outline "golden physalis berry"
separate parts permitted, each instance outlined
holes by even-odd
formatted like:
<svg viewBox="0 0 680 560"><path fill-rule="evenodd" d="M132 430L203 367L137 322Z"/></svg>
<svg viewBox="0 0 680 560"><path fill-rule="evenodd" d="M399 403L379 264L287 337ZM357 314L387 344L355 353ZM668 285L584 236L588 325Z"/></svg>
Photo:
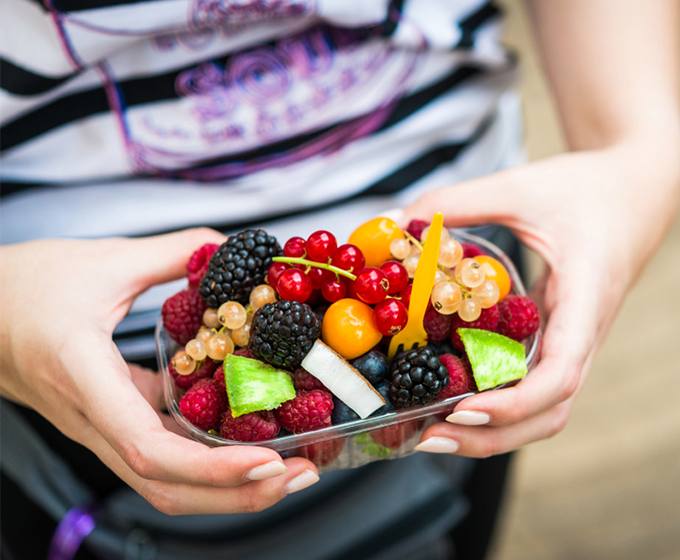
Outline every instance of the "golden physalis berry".
<svg viewBox="0 0 680 560"><path fill-rule="evenodd" d="M512 283L509 275L503 264L493 257L486 255L481 255L473 258L482 265L486 278L495 282L499 289L500 295L498 301L502 301L510 292L512 285Z"/></svg>
<svg viewBox="0 0 680 560"><path fill-rule="evenodd" d="M404 234L397 224L392 220L386 217L377 217L359 226L350 236L348 242L358 247L362 252L365 258L365 267L378 267L391 258L390 249L391 242L397 239L405 239Z"/></svg>

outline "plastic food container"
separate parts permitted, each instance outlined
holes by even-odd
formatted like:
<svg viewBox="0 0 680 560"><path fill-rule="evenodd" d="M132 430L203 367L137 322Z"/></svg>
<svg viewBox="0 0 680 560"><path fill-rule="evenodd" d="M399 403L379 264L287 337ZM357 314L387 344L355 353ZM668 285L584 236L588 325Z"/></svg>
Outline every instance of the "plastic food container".
<svg viewBox="0 0 680 560"><path fill-rule="evenodd" d="M156 343L159 366L162 374L166 406L171 415L188 436L211 447L230 445L261 446L275 450L284 458L298 456L309 459L317 466L320 473L341 469L355 468L375 461L400 458L412 454L424 431L428 426L444 420L451 412L457 402L473 394L469 393L426 405L394 411L377 417L363 419L332 426L307 433L286 436L263 442L236 442L202 431L191 424L180 414L179 403L182 393L176 386L168 368L168 363L179 347L163 329L160 318L156 330ZM502 262L514 282L512 293L526 295L524 287L512 262L498 247L479 237L457 230L452 230L451 235L460 241L473 243L481 247L486 253ZM525 341L527 365L530 372L539 360L540 330ZM503 385L490 390L502 389Z"/></svg>

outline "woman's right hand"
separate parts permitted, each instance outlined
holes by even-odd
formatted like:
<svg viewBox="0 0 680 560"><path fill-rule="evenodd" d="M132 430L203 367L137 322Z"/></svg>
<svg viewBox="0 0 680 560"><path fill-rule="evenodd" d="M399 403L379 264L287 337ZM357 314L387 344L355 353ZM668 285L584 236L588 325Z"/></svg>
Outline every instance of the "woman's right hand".
<svg viewBox="0 0 680 560"><path fill-rule="evenodd" d="M112 340L113 330L128 312L135 298L149 287L185 276L185 265L192 252L205 243L222 243L225 238L213 230L197 229L143 239L43 240L1 247L2 266L0 270L0 357L2 368L0 387L3 397L37 411L70 438L92 450L116 474L160 511L169 514L233 513L262 511L287 495L315 483L319 478L314 464L302 458L283 459L272 450L261 447L242 446L210 448L169 431L150 402L149 377L127 366ZM138 388L139 380L144 378L147 386Z"/></svg>

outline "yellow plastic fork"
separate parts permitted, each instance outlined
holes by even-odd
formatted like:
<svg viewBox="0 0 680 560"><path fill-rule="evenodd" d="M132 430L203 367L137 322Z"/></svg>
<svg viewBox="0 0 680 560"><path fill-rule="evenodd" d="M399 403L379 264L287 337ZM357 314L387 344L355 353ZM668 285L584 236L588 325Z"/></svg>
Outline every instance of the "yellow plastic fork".
<svg viewBox="0 0 680 560"><path fill-rule="evenodd" d="M437 268L443 223L443 213L436 213L431 223L422 253L419 260L414 278L408 314L408 321L406 327L392 338L388 351L388 359L391 361L400 348L407 350L423 346L427 343L427 334L423 326L423 321L427 306L434 283Z"/></svg>

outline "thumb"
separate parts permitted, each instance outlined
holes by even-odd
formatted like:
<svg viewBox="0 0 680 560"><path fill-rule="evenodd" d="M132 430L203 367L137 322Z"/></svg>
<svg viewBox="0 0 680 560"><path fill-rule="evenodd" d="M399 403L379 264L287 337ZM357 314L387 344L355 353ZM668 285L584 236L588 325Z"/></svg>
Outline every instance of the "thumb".
<svg viewBox="0 0 680 560"><path fill-rule="evenodd" d="M187 273L187 263L193 253L205 244L210 243L220 245L226 241L227 237L217 231L206 228L196 228L173 233L144 238L123 240L127 246L120 256L125 259L122 268L136 295L154 285L164 283L184 277Z"/></svg>
<svg viewBox="0 0 680 560"><path fill-rule="evenodd" d="M519 204L515 181L507 170L492 175L428 191L403 209L403 215L397 220L401 228L407 227L411 220L422 220L430 222L435 212L442 212L444 216L444 224L449 227L460 227L490 223L495 223L514 228L518 226Z"/></svg>

